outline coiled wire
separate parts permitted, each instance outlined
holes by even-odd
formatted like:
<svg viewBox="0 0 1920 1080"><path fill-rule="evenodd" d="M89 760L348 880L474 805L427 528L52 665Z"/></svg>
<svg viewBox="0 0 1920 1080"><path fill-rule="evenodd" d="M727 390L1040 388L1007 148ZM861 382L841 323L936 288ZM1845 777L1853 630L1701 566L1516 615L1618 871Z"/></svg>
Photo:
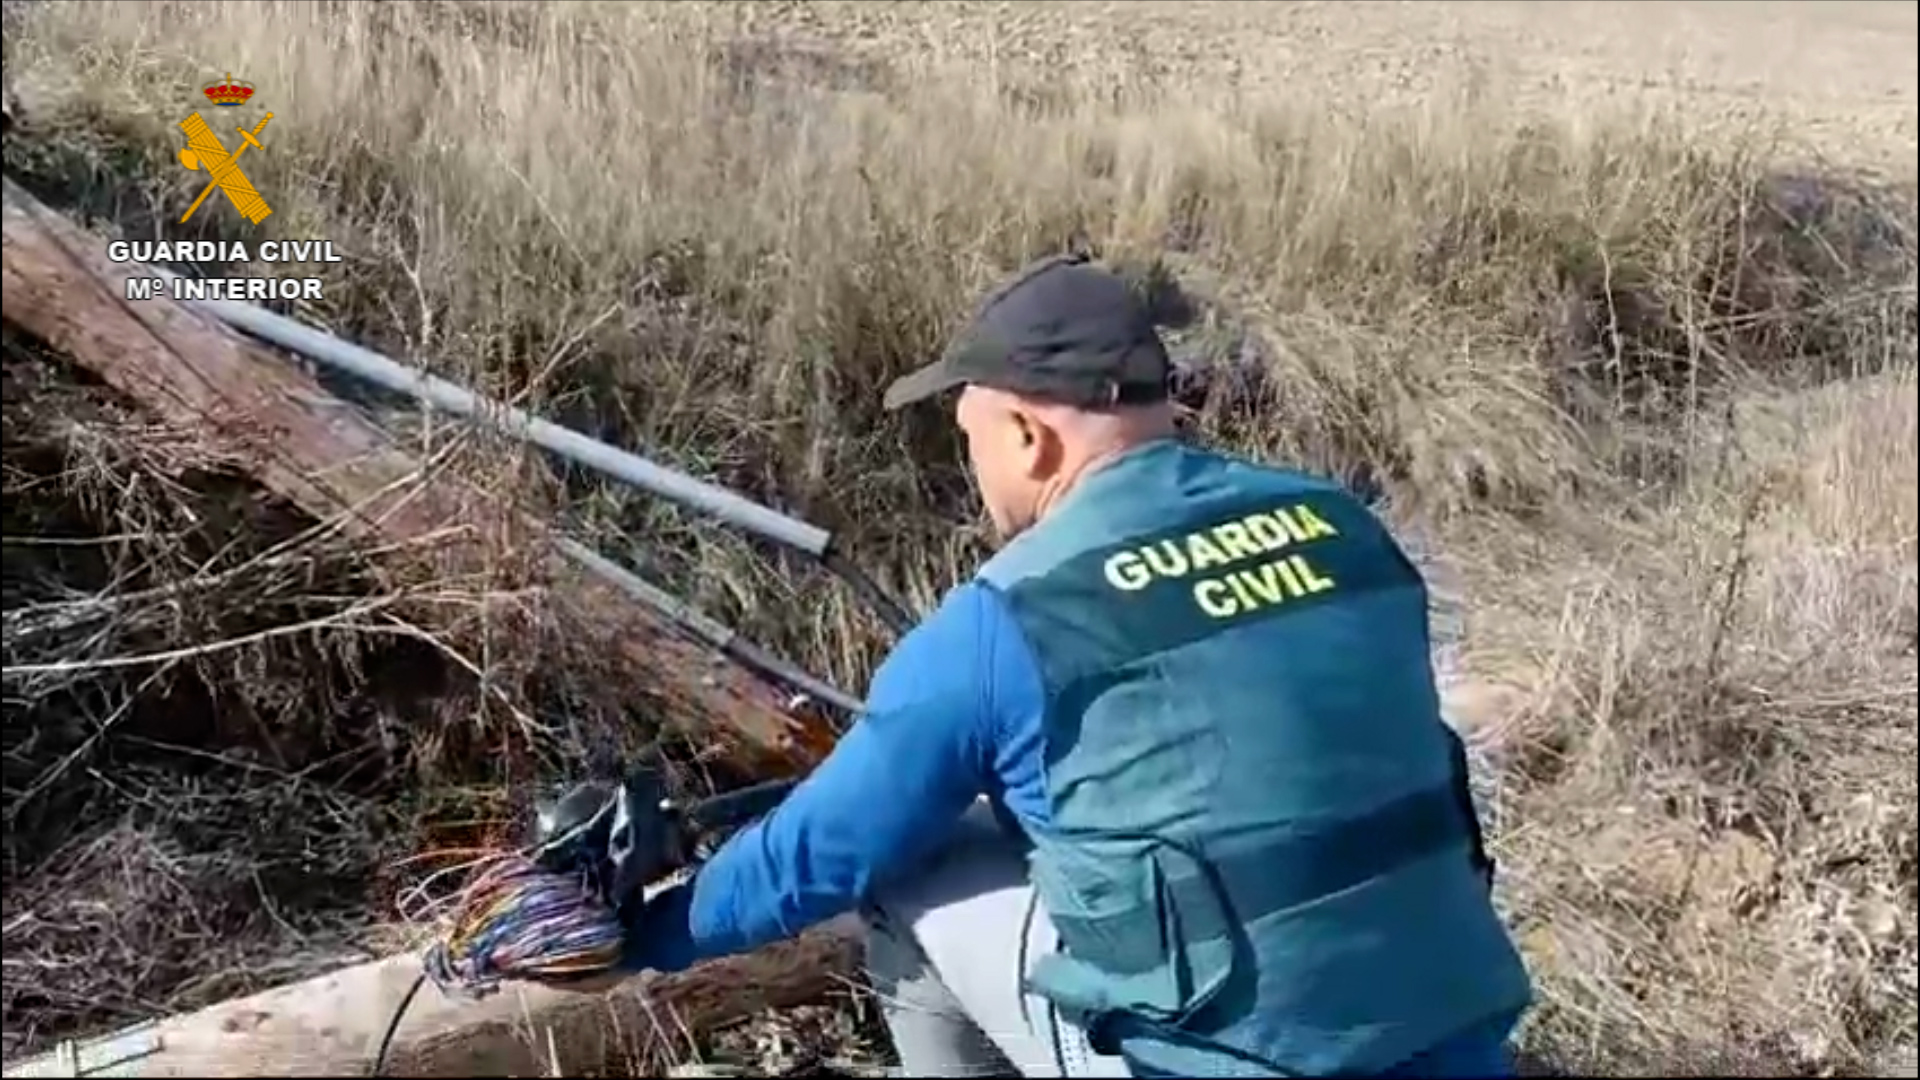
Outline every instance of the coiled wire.
<svg viewBox="0 0 1920 1080"><path fill-rule="evenodd" d="M425 961L429 976L441 989L476 994L491 991L505 978L557 983L603 973L616 967L622 954L623 930L614 911L593 894L583 879L542 869L522 855L508 855L488 866L463 890L451 930L430 948Z"/></svg>
<svg viewBox="0 0 1920 1080"><path fill-rule="evenodd" d="M492 993L506 979L560 984L614 971L623 955L624 931L613 909L597 896L583 876L558 873L543 868L521 853L498 856L479 869L454 900L454 912L448 930L430 946L423 960L423 970L396 1009L373 1061L372 1076L383 1075L397 1031L421 986L430 981L445 992L477 997Z"/></svg>

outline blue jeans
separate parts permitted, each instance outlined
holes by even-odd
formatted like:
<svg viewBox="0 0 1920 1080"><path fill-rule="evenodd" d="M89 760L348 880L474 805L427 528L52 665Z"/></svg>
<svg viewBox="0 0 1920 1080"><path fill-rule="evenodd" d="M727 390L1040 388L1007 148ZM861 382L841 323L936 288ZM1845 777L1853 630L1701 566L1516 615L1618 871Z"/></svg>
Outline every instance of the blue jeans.
<svg viewBox="0 0 1920 1080"><path fill-rule="evenodd" d="M1130 1072L1133 1077L1194 1076L1192 1072L1172 1073L1095 1054L1081 1031L1061 1022L1050 1007L1021 991L1021 978L1032 958L1053 951L1057 936L1034 895L1023 850L1008 841L984 800L971 811L941 856L913 878L891 884L875 898L867 959L902 1066L897 1075L917 1077L955 1076L1106 1077ZM1491 1080L1513 1076L1503 1043L1518 1017L1508 1017L1470 1030L1378 1075L1416 1080L1458 1077ZM1237 1063L1230 1075L1251 1077L1281 1075L1256 1062Z"/></svg>

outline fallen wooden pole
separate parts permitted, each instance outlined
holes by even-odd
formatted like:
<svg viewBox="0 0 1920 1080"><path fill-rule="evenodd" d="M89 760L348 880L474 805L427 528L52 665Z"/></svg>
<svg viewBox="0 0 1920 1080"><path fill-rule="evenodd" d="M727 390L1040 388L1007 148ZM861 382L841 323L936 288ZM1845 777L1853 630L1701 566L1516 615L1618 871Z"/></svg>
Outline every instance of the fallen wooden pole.
<svg viewBox="0 0 1920 1080"><path fill-rule="evenodd" d="M794 775L817 762L833 744L833 733L820 717L790 715L780 694L555 551L547 524L532 512L417 461L375 424L330 396L317 381L270 350L163 296L128 301L127 279L152 273L149 267L108 261L105 242L71 224L7 180L4 203L4 260L0 275L5 318L55 348L161 419L197 428L271 490L323 521L340 518L348 531L374 542L401 542L446 534L458 538L436 549L444 556L484 566L492 528L491 549L540 550L549 597L579 640L601 641L618 654L620 668L674 705L666 720L748 776Z"/></svg>
<svg viewBox="0 0 1920 1080"><path fill-rule="evenodd" d="M515 983L480 1001L444 996L430 985L421 990L397 1029L383 1076L446 1077L580 1075L631 1061L685 1055L688 1033L704 1033L769 1009L819 1000L857 970L859 929L850 917L748 956L721 959L673 976L644 975L603 994L581 995ZM421 966L410 954L367 964L156 1022L4 1067L4 1077L329 1077L369 1075L386 1029Z"/></svg>

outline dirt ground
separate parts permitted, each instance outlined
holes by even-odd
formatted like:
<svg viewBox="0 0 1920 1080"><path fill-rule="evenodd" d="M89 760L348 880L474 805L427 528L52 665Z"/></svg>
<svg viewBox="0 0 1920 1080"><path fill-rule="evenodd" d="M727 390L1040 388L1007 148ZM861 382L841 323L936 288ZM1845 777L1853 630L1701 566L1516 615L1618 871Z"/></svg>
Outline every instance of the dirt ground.
<svg viewBox="0 0 1920 1080"><path fill-rule="evenodd" d="M1186 2L981 2L869 3L864 0L757 4L744 19L879 49L897 61L903 52L975 62L1032 60L1063 66L1087 66L1121 55L1150 54L1171 84L1233 83L1253 92L1306 83L1357 102L1421 98L1460 84L1489 85L1548 105L1556 99L1630 99L1683 107L1692 116L1718 113L1736 121L1753 116L1757 105L1787 119L1825 154L1852 159L1911 159L1916 139L1916 14L1920 6L1906 2L1780 2L1484 0L1472 3L1397 2L1390 0L1190 0Z"/></svg>

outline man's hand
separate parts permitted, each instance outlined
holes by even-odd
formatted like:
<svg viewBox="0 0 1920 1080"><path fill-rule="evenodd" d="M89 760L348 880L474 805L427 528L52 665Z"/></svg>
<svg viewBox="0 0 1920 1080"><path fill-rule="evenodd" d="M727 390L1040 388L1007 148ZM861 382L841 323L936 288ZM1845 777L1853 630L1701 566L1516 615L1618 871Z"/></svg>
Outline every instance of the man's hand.
<svg viewBox="0 0 1920 1080"><path fill-rule="evenodd" d="M685 881L668 887L622 914L625 925L623 955L616 968L573 977L531 980L553 989L576 993L601 994L644 973L665 973L679 971L690 965L694 958L687 954L685 925L691 885ZM677 933L668 931L677 926Z"/></svg>

